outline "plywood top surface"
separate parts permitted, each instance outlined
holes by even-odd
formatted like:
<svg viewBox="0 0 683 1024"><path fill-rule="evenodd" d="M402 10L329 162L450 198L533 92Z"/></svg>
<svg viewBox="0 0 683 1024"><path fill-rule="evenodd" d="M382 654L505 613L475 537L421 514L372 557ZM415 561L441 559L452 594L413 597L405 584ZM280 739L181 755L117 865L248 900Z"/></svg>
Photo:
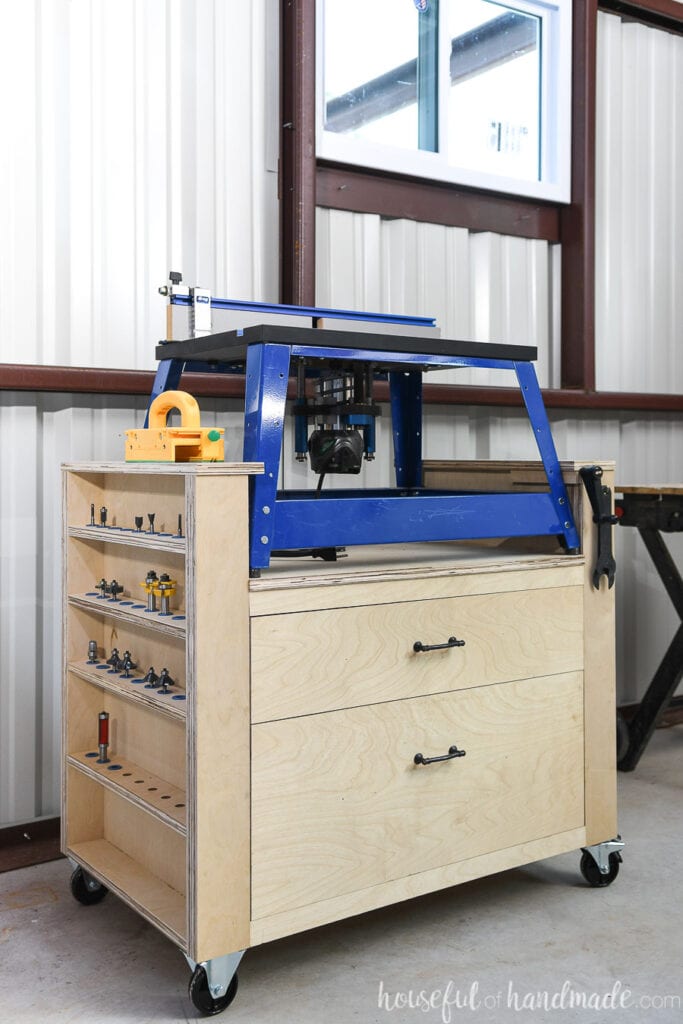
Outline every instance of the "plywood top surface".
<svg viewBox="0 0 683 1024"><path fill-rule="evenodd" d="M195 475L252 475L263 474L263 462L240 463L219 462L207 463L138 462L112 461L106 462L66 463L61 465L64 471L79 473L118 473L137 474Z"/></svg>
<svg viewBox="0 0 683 1024"><path fill-rule="evenodd" d="M623 494L665 495L683 495L683 484L672 484L628 485L621 485L615 486L615 492Z"/></svg>
<svg viewBox="0 0 683 1024"><path fill-rule="evenodd" d="M481 571L488 568L492 571L500 570L544 568L582 563L584 558L552 552L545 554L525 548L524 541L507 541L489 543L441 542L358 546L346 548L346 556L332 563L309 557L272 559L270 567L263 570L259 578L250 580L250 589L255 591L288 586L311 586L318 581L326 583L337 581L346 583L374 578L399 578L414 574L419 576L455 572Z"/></svg>

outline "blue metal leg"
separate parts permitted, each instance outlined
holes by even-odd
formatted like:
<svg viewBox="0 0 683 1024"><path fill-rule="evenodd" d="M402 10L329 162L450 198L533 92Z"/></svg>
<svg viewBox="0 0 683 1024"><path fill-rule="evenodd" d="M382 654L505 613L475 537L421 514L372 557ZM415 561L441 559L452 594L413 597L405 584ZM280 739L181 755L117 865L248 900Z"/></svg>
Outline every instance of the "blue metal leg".
<svg viewBox="0 0 683 1024"><path fill-rule="evenodd" d="M161 360L158 365L149 403L144 422L144 428L148 428L149 410L149 406L158 395L166 391L178 389L179 384L185 364L185 360L173 359Z"/></svg>
<svg viewBox="0 0 683 1024"><path fill-rule="evenodd" d="M422 486L422 373L418 371L404 372L389 372L390 395L396 481L398 487L409 488Z"/></svg>
<svg viewBox="0 0 683 1024"><path fill-rule="evenodd" d="M527 362L515 362L514 367L538 448L545 470L554 506L562 525L562 530L568 549L578 551L580 544L561 470L542 397L533 365Z"/></svg>
<svg viewBox="0 0 683 1024"><path fill-rule="evenodd" d="M286 345L260 344L248 346L246 373L244 461L264 462L264 474L252 477L250 520L250 566L252 570L268 567L273 540L277 486L282 446L291 347Z"/></svg>

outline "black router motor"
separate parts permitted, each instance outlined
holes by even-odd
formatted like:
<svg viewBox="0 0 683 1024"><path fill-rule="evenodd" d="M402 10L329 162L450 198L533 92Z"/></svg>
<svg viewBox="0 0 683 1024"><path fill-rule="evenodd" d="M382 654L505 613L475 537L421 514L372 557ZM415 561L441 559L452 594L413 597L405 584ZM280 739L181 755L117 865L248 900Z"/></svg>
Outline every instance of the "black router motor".
<svg viewBox="0 0 683 1024"><path fill-rule="evenodd" d="M300 360L297 370L297 399L293 409L295 420L295 440L296 458L303 462L309 454L311 469L323 478L326 473L359 474L364 458L369 461L375 458L375 419L380 413L380 407L373 403L372 393L373 379L373 367L367 364L361 368L331 367L318 371L314 384L315 392L312 400L308 400L305 393L306 365L304 360ZM314 420L314 429L307 439L309 418Z"/></svg>

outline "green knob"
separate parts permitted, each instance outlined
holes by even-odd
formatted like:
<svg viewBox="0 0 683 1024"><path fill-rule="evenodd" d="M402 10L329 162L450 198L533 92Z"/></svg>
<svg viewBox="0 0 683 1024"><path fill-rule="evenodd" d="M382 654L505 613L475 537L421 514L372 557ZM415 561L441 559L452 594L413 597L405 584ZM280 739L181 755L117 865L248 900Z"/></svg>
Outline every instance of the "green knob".
<svg viewBox="0 0 683 1024"><path fill-rule="evenodd" d="M213 429L208 432L207 436L210 441L214 442L220 440L221 435L219 430Z"/></svg>

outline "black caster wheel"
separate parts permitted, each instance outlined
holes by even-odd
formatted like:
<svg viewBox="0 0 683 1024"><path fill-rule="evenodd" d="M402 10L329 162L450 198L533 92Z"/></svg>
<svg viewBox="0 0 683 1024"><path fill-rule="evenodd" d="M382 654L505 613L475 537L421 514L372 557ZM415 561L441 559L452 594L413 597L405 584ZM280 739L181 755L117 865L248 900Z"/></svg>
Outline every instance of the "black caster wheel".
<svg viewBox="0 0 683 1024"><path fill-rule="evenodd" d="M591 854L583 851L580 863L580 869L583 876L587 883L592 887L605 887L610 885L618 875L621 856L617 851L609 855L609 871L606 875L601 873L597 864Z"/></svg>
<svg viewBox="0 0 683 1024"><path fill-rule="evenodd" d="M197 965L191 977L188 988L189 996L196 1009L206 1016L215 1015L226 1009L234 999L238 988L238 979L237 974L234 975L225 994L215 999L209 989L208 981L205 969L201 965Z"/></svg>
<svg viewBox="0 0 683 1024"><path fill-rule="evenodd" d="M109 890L90 876L79 866L74 871L71 876L70 885L72 894L77 901L85 905L93 905L102 901L107 894Z"/></svg>
<svg viewBox="0 0 683 1024"><path fill-rule="evenodd" d="M630 743L630 733L628 723L620 713L617 713L616 726L616 734L617 738L616 742L617 760L617 764L620 764L625 758L628 752Z"/></svg>

